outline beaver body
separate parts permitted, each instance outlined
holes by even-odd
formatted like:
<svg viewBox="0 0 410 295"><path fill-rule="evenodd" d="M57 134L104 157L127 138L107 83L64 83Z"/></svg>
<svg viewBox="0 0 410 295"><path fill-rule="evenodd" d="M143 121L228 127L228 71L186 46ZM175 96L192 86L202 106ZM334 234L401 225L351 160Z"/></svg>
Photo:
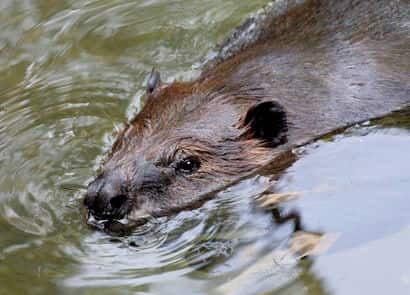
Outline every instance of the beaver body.
<svg viewBox="0 0 410 295"><path fill-rule="evenodd" d="M258 23L257 37L214 65L194 82L176 82L166 86L160 82L158 73L152 72L147 89L148 99L144 108L119 134L101 173L89 186L85 203L93 218L110 221L125 218L137 220L152 216L159 216L195 206L209 197L211 192L274 161L283 152L308 142L320 136L355 123L382 116L410 103L410 4L405 1L366 1L352 0L326 1L313 0L309 1L288 1L289 5L279 16L274 8L284 2L273 4L271 12Z"/></svg>
<svg viewBox="0 0 410 295"><path fill-rule="evenodd" d="M317 136L353 123L384 115L405 105L410 100L410 4L403 1L346 1L308 1L303 5L294 8L283 16L273 20L269 26L271 30L264 33L256 43L206 74L203 80L212 79L220 81L229 88L255 87L255 96L262 96L279 102L286 110L290 127L288 137L290 143L303 143Z"/></svg>

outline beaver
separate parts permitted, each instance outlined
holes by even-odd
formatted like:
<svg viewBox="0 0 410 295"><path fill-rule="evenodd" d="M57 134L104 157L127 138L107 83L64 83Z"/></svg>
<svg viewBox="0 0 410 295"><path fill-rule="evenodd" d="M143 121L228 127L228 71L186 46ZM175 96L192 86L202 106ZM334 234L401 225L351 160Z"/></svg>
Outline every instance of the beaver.
<svg viewBox="0 0 410 295"><path fill-rule="evenodd" d="M316 0L296 1L274 1L259 17L253 17L233 33L221 47L219 58L194 81L162 84L159 72L153 70L147 82L147 100L143 109L119 133L99 175L89 184L84 202L91 219L109 224L119 220L140 221L196 207L213 196L213 192L274 163L286 152L336 130L399 110L410 102L410 4L403 0L388 1L376 0ZM236 38L247 35L243 44L238 44Z"/></svg>

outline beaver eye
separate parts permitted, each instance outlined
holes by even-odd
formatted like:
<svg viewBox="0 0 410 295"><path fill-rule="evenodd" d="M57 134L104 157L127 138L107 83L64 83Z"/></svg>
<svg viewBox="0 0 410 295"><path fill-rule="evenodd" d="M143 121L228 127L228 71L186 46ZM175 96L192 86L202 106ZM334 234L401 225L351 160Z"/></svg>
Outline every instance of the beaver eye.
<svg viewBox="0 0 410 295"><path fill-rule="evenodd" d="M186 158L180 161L176 164L176 170L183 173L192 173L199 169L200 165L200 162L198 158L194 157L188 157L190 158Z"/></svg>

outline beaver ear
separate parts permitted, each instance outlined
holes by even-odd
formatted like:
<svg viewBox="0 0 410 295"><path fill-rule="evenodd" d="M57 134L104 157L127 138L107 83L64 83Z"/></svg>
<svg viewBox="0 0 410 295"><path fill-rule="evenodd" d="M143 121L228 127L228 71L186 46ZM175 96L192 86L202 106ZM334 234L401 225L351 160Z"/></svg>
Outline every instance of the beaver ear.
<svg viewBox="0 0 410 295"><path fill-rule="evenodd" d="M270 144L275 145L282 143L286 140L287 126L287 118L285 110L279 103L272 101L266 101L258 103L250 108L247 112L242 125L247 127L247 130L244 135L248 138L250 137L264 140Z"/></svg>
<svg viewBox="0 0 410 295"><path fill-rule="evenodd" d="M161 82L160 75L160 73L153 68L148 78L146 89L146 92L149 94L153 93L156 88L160 86Z"/></svg>

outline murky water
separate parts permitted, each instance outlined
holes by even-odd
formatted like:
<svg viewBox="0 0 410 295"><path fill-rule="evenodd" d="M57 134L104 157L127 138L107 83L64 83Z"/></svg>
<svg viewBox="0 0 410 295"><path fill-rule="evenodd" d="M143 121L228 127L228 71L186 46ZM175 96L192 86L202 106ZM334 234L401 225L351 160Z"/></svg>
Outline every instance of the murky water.
<svg viewBox="0 0 410 295"><path fill-rule="evenodd" d="M287 169L275 186L275 191L298 191L301 197L283 205L282 212L296 212L305 230L329 234L335 239L326 252L300 261L287 253L293 223L275 224L270 213L256 206L253 198L266 188L269 177L261 176L241 182L198 209L150 222L127 237L116 238L91 230L85 225L81 202L85 187L96 171L100 158L112 140L112 135L130 115L141 107L142 86L146 76L154 65L166 80L193 78L200 72L199 65L216 42L220 40L250 12L262 7L267 1L212 1L48 0L1 0L0 8L0 294L234 294L371 294L406 294L410 292L410 267L407 250L410 246L410 109L369 125L355 127L342 134L313 144L299 151L300 159Z"/></svg>

